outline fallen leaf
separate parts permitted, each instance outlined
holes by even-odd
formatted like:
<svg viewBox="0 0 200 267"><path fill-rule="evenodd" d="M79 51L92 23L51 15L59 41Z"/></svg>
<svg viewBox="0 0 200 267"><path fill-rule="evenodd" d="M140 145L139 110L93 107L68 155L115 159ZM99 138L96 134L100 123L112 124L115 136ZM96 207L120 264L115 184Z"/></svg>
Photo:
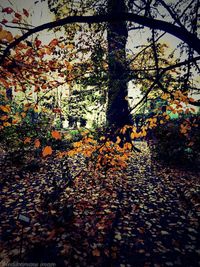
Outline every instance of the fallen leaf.
<svg viewBox="0 0 200 267"><path fill-rule="evenodd" d="M53 154L51 153L53 152L51 146L47 146L43 149L42 154L43 157Z"/></svg>
<svg viewBox="0 0 200 267"><path fill-rule="evenodd" d="M100 256L100 252L99 249L95 248L92 252L92 255L98 257Z"/></svg>
<svg viewBox="0 0 200 267"><path fill-rule="evenodd" d="M61 138L61 134L57 131L55 130L51 132L52 137L57 140L60 140Z"/></svg>
<svg viewBox="0 0 200 267"><path fill-rule="evenodd" d="M36 139L34 142L34 146L35 148L39 148L41 144L39 140L40 139Z"/></svg>

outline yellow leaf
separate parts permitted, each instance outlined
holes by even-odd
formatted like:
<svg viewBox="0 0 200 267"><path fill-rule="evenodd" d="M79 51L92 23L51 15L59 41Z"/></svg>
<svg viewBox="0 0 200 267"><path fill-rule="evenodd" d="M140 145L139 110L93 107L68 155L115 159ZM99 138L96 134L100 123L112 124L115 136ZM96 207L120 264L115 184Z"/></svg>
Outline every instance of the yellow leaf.
<svg viewBox="0 0 200 267"><path fill-rule="evenodd" d="M11 126L11 123L7 122L4 122L3 125L4 126L6 127Z"/></svg>
<svg viewBox="0 0 200 267"><path fill-rule="evenodd" d="M121 141L121 139L118 135L117 137L116 144L119 144Z"/></svg>
<svg viewBox="0 0 200 267"><path fill-rule="evenodd" d="M70 157L74 156L76 153L76 151L75 150L71 150L67 152L67 155Z"/></svg>
<svg viewBox="0 0 200 267"><path fill-rule="evenodd" d="M84 153L85 156L87 157L91 157L92 153L93 152L89 150L85 150Z"/></svg>
<svg viewBox="0 0 200 267"><path fill-rule="evenodd" d="M92 255L98 257L100 256L100 252L99 249L95 248L92 252Z"/></svg>
<svg viewBox="0 0 200 267"><path fill-rule="evenodd" d="M5 116L1 116L0 119L2 121L4 121L8 119L9 118L8 115L3 115Z"/></svg>
<svg viewBox="0 0 200 267"><path fill-rule="evenodd" d="M144 129L142 132L142 136L144 137L148 134L147 133Z"/></svg>
<svg viewBox="0 0 200 267"><path fill-rule="evenodd" d="M39 139L36 139L34 142L34 146L35 148L39 148L41 143L40 143Z"/></svg>
<svg viewBox="0 0 200 267"><path fill-rule="evenodd" d="M5 106L1 105L0 108L3 112L7 113L11 112L10 106L8 105Z"/></svg>
<svg viewBox="0 0 200 267"><path fill-rule="evenodd" d="M24 112L22 112L21 115L24 119L26 117L26 113Z"/></svg>
<svg viewBox="0 0 200 267"><path fill-rule="evenodd" d="M10 42L14 41L13 40L13 34L12 36L11 32L5 30L1 30L3 31L0 31L0 41L5 41L3 40Z"/></svg>
<svg viewBox="0 0 200 267"><path fill-rule="evenodd" d="M123 148L126 149L131 150L132 148L132 144L127 142L128 143L125 143Z"/></svg>
<svg viewBox="0 0 200 267"><path fill-rule="evenodd" d="M70 71L74 68L73 67L71 63L66 61L65 60L65 65L67 70Z"/></svg>
<svg viewBox="0 0 200 267"><path fill-rule="evenodd" d="M165 93L160 97L164 100L166 100L169 96L169 95Z"/></svg>
<svg viewBox="0 0 200 267"><path fill-rule="evenodd" d="M38 111L38 106L35 106L34 108L34 112L37 113L38 113L39 109Z"/></svg>
<svg viewBox="0 0 200 267"><path fill-rule="evenodd" d="M165 118L167 120L171 119L170 118L168 114Z"/></svg>
<svg viewBox="0 0 200 267"><path fill-rule="evenodd" d="M52 137L57 140L60 140L61 138L61 134L57 131L55 130L51 132Z"/></svg>
<svg viewBox="0 0 200 267"><path fill-rule="evenodd" d="M121 133L124 134L125 134L125 133L127 129L125 125L121 130Z"/></svg>
<svg viewBox="0 0 200 267"><path fill-rule="evenodd" d="M72 145L76 148L77 148L81 146L82 144L82 142L80 141L78 142L76 142Z"/></svg>
<svg viewBox="0 0 200 267"><path fill-rule="evenodd" d="M43 157L53 154L51 153L53 152L51 146L47 146L43 149L42 154Z"/></svg>
<svg viewBox="0 0 200 267"><path fill-rule="evenodd" d="M134 139L136 137L134 132L132 132L131 135L131 139Z"/></svg>
<svg viewBox="0 0 200 267"><path fill-rule="evenodd" d="M74 45L72 44L68 44L67 43L66 48L71 49L75 48L74 47Z"/></svg>

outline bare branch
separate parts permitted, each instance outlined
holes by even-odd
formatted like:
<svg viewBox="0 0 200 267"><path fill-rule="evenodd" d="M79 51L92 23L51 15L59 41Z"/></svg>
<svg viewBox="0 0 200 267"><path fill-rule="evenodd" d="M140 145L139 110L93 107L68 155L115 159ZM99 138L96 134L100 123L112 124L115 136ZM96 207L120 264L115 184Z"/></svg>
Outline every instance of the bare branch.
<svg viewBox="0 0 200 267"><path fill-rule="evenodd" d="M30 30L20 37L8 45L0 59L0 63L2 63L8 54L10 50L20 43L22 41L26 39L35 33L42 31L46 29L52 29L61 26L74 23L92 23L111 22L115 21L119 22L120 20L125 21L131 21L150 28L155 29L161 30L169 33L178 38L186 43L197 52L200 54L200 39L196 36L188 31L184 28L181 28L170 23L165 21L154 19L130 13L122 13L117 15L113 14L111 15L107 14L103 15L87 16L73 16L64 18L56 21L43 24Z"/></svg>

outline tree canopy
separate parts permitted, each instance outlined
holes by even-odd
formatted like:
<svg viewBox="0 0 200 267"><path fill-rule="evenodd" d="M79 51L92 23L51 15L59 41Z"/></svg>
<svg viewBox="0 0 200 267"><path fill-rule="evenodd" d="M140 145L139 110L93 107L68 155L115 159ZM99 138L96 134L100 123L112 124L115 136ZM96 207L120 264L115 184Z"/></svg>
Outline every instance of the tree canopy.
<svg viewBox="0 0 200 267"><path fill-rule="evenodd" d="M83 94L86 101L79 105L82 110L87 110L88 103L94 106L89 112L95 108L104 110L106 117L106 124L113 129L111 134L118 133L120 129L133 124L133 112L148 100L160 98L169 100L163 109L163 118L169 118L164 109L174 110L174 104L178 108L182 107L181 111L193 112L193 108L187 105L199 106L199 101L191 96L193 92L198 94L199 89L197 83L199 71L198 63L200 42L198 24L199 8L198 1L182 1L175 3L160 0L150 1L113 0L101 1L61 1L48 1L46 6L55 16L54 20L35 27L29 24L30 13L24 8L20 11L16 11L12 5L2 8L3 19L0 33L1 49L0 54L1 72L0 81L7 100L1 107L3 114L3 127L10 125L10 121L17 123L25 118L27 111L40 112L52 112L62 120L64 114L70 114L74 108L73 95L77 94L82 96L76 99L83 99ZM128 94L128 85L130 81L140 87L142 98L132 108ZM16 96L25 102L21 112L11 110L9 102L13 96L13 89ZM45 45L38 33L46 29L58 35ZM169 49L169 45L162 43L162 38L169 34L176 38L176 47ZM130 38L143 35L145 43L139 44ZM148 121L141 130L143 137L149 125ZM159 112L150 119L150 126L154 120L158 120ZM61 103L65 90L67 107ZM39 7L43 1L36 1L35 5ZM16 29L20 30L21 34L13 35ZM57 89L61 86L66 86L62 91ZM9 15L14 16L13 20L9 21ZM75 116L75 120L80 120L80 115ZM130 137L126 137L125 141L130 141ZM175 39L168 37L170 42ZM136 134L133 129L132 137ZM74 112L78 114L78 109Z"/></svg>

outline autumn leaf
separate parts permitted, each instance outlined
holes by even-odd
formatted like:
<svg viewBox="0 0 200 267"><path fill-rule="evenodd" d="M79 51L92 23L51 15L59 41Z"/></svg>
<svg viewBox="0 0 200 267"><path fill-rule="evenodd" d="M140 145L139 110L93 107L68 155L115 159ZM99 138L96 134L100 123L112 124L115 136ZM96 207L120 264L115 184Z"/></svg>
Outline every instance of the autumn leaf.
<svg viewBox="0 0 200 267"><path fill-rule="evenodd" d="M61 109L59 108L53 108L53 110L51 110L55 113L61 113Z"/></svg>
<svg viewBox="0 0 200 267"><path fill-rule="evenodd" d="M116 144L119 144L121 141L121 139L118 135L117 137Z"/></svg>
<svg viewBox="0 0 200 267"><path fill-rule="evenodd" d="M13 36L11 32L5 30L1 30L3 31L0 31L0 41L5 41L9 42L13 41Z"/></svg>
<svg viewBox="0 0 200 267"><path fill-rule="evenodd" d="M52 137L57 140L60 140L61 138L61 134L57 131L55 130L51 132Z"/></svg>
<svg viewBox="0 0 200 267"><path fill-rule="evenodd" d="M6 7L8 8L4 8L3 7L2 12L9 14L13 13L15 11L10 7Z"/></svg>
<svg viewBox="0 0 200 267"><path fill-rule="evenodd" d="M22 118L25 118L26 117L26 113L24 112L21 113Z"/></svg>
<svg viewBox="0 0 200 267"><path fill-rule="evenodd" d="M92 252L92 255L98 257L100 256L100 252L99 249L95 248Z"/></svg>
<svg viewBox="0 0 200 267"><path fill-rule="evenodd" d="M29 17L29 12L25 9L23 7L23 14L27 17Z"/></svg>
<svg viewBox="0 0 200 267"><path fill-rule="evenodd" d="M39 139L36 139L34 142L34 146L35 148L39 148L41 144Z"/></svg>
<svg viewBox="0 0 200 267"><path fill-rule="evenodd" d="M51 146L47 146L43 149L42 154L43 157L53 154L51 153L53 152Z"/></svg>
<svg viewBox="0 0 200 267"><path fill-rule="evenodd" d="M20 21L18 19L14 18L12 21L12 23L19 23Z"/></svg>
<svg viewBox="0 0 200 267"><path fill-rule="evenodd" d="M41 44L42 42L40 40L36 39L35 42L35 46L38 48Z"/></svg>
<svg viewBox="0 0 200 267"><path fill-rule="evenodd" d="M30 137L26 137L24 141L24 144L27 144L31 142L31 138Z"/></svg>
<svg viewBox="0 0 200 267"><path fill-rule="evenodd" d="M125 143L123 148L126 150L127 148L127 150L131 150L132 148L132 144L127 142Z"/></svg>
<svg viewBox="0 0 200 267"><path fill-rule="evenodd" d="M7 122L4 122L3 125L4 126L6 127L11 126L11 123Z"/></svg>
<svg viewBox="0 0 200 267"><path fill-rule="evenodd" d="M170 118L168 114L165 118L167 120L171 119Z"/></svg>
<svg viewBox="0 0 200 267"><path fill-rule="evenodd" d="M9 21L5 19L4 19L0 22L3 24L5 24Z"/></svg>
<svg viewBox="0 0 200 267"><path fill-rule="evenodd" d="M6 105L6 106L1 105L0 108L3 112L7 113L11 112L10 106Z"/></svg>
<svg viewBox="0 0 200 267"><path fill-rule="evenodd" d="M164 100L168 99L169 95L165 93L160 97Z"/></svg>
<svg viewBox="0 0 200 267"><path fill-rule="evenodd" d="M57 43L59 43L57 39L53 39L49 44L49 46L54 47L57 45L59 44Z"/></svg>
<svg viewBox="0 0 200 267"><path fill-rule="evenodd" d="M67 61L64 62L67 70L70 71L71 71L73 67L71 63Z"/></svg>
<svg viewBox="0 0 200 267"><path fill-rule="evenodd" d="M15 13L15 17L20 20L22 19L22 17L19 13Z"/></svg>
<svg viewBox="0 0 200 267"><path fill-rule="evenodd" d="M8 115L3 115L5 116L1 116L0 119L1 121L5 121L8 120Z"/></svg>
<svg viewBox="0 0 200 267"><path fill-rule="evenodd" d="M67 44L66 47L68 49L73 49L74 47L74 45L72 44Z"/></svg>
<svg viewBox="0 0 200 267"><path fill-rule="evenodd" d="M131 139L135 139L136 135L136 133L132 132L131 135Z"/></svg>

